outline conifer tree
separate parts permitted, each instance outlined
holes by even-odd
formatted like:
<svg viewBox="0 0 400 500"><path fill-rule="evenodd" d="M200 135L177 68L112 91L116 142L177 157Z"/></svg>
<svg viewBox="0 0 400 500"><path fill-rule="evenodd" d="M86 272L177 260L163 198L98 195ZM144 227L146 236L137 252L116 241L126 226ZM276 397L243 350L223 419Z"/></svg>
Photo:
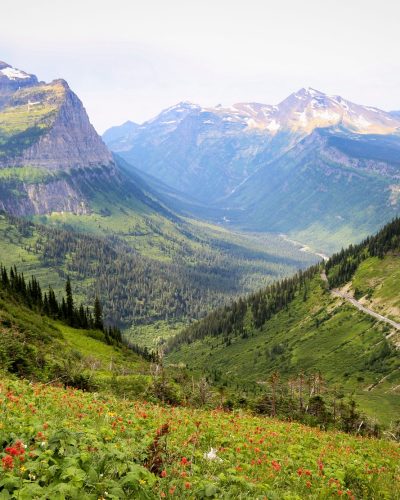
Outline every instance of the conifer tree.
<svg viewBox="0 0 400 500"><path fill-rule="evenodd" d="M102 330L104 329L103 320L102 309L100 301L98 297L99 296L96 296L94 304L94 328Z"/></svg>

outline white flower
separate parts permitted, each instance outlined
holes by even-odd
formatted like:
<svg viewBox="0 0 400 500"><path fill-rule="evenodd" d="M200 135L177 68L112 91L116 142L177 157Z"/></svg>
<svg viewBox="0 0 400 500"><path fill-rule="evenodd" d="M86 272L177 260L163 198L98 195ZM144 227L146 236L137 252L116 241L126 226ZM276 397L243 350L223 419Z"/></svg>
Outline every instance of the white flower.
<svg viewBox="0 0 400 500"><path fill-rule="evenodd" d="M211 448L209 452L204 454L204 458L211 461L212 460L219 461L217 462L222 462L222 460L221 458L217 456L216 452L217 450L213 448Z"/></svg>

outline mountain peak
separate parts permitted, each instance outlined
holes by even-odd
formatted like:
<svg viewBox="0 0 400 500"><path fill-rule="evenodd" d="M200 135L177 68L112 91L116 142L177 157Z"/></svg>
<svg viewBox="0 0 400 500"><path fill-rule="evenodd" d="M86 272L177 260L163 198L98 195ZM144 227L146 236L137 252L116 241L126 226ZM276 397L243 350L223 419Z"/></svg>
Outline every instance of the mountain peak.
<svg viewBox="0 0 400 500"><path fill-rule="evenodd" d="M33 81L37 82L37 78L33 75L27 73L11 66L3 61L0 61L0 77L6 78L9 80L15 81L26 80Z"/></svg>
<svg viewBox="0 0 400 500"><path fill-rule="evenodd" d="M305 87L307 88L302 88L297 92L293 95L299 95L303 96L304 95L312 97L319 96L325 96L327 95L318 90L311 87Z"/></svg>

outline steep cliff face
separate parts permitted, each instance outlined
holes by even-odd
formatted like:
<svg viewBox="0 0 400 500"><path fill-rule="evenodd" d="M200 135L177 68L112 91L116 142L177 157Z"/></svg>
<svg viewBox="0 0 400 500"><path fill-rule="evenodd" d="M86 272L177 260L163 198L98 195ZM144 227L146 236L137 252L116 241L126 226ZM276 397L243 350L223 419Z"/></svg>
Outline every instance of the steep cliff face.
<svg viewBox="0 0 400 500"><path fill-rule="evenodd" d="M0 209L16 215L44 214L54 212L70 212L78 214L89 213L91 209L87 186L91 185L94 190L99 183L103 186L114 183L121 184L121 174L114 162L111 154L91 124L81 101L71 90L65 80L56 80L48 84L38 81L35 76L27 74L4 63L0 63Z"/></svg>
<svg viewBox="0 0 400 500"><path fill-rule="evenodd" d="M52 169L78 168L91 166L112 164L112 157L109 151L90 123L89 119L81 101L70 89L67 83L62 80L57 80L49 84L41 84L32 87L17 90L6 106L0 113L0 132L4 138L4 143L0 145L0 150L3 154L0 158L0 166L37 166Z"/></svg>

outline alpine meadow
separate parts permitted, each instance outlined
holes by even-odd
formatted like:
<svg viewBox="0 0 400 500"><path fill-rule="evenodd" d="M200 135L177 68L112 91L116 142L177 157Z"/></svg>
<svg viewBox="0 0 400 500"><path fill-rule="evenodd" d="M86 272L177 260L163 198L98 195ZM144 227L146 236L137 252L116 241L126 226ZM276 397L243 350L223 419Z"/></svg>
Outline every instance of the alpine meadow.
<svg viewBox="0 0 400 500"><path fill-rule="evenodd" d="M146 3L117 0L110 6L97 1L59 3L48 0L12 2L5 0L2 10L0 92L0 500L214 499L288 500L348 498L352 500L400 499L400 139L399 62L390 56L400 43L397 2L347 2L244 1L150 0Z"/></svg>

